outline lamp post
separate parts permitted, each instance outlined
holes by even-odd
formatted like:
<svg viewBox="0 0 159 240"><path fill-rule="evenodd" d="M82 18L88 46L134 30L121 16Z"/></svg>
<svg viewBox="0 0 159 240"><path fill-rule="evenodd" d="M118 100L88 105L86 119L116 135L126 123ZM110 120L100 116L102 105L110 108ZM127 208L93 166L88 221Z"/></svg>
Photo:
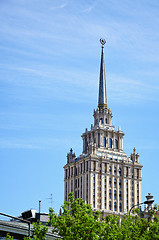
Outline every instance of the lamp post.
<svg viewBox="0 0 159 240"><path fill-rule="evenodd" d="M149 199L141 203L139 203L135 205L133 205L129 211L129 216L130 214L132 209L137 206L144 204L152 204L154 201L154 199Z"/></svg>
<svg viewBox="0 0 159 240"><path fill-rule="evenodd" d="M30 232L31 234L31 222L20 218L9 215L8 214L0 213L0 215L4 216L18 220L22 222L24 222L28 224L28 236L30 237L31 236Z"/></svg>

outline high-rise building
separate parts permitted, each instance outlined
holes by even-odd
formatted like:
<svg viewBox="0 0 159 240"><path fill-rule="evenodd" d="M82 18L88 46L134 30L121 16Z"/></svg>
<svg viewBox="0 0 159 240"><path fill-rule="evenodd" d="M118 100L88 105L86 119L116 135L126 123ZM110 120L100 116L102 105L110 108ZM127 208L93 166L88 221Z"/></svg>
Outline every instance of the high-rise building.
<svg viewBox="0 0 159 240"><path fill-rule="evenodd" d="M65 182L64 189L64 197L67 201L69 192L74 192L76 198L82 198L87 203L91 204L94 211L95 210L99 209L105 214L120 214L127 212L134 205L141 202L141 172L142 166L139 162L139 155L134 148L129 158L123 150L123 140L124 134L120 127L116 131L114 124L112 126L112 111L107 105L106 77L105 73L104 52L105 39L101 39L100 41L102 45L100 70L99 85L99 91L98 106L93 115L94 119L94 124L91 125L91 129L87 130L82 134L83 144L83 151L80 156L76 157L72 149L70 151L67 155L67 163L64 167L65 174L64 181Z"/></svg>

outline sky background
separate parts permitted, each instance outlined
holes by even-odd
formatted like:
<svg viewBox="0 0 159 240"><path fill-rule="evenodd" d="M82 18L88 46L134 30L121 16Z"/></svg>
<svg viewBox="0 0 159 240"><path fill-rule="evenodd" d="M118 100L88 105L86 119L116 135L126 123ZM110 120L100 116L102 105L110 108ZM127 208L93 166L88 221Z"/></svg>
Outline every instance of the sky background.
<svg viewBox="0 0 159 240"><path fill-rule="evenodd" d="M77 156L82 153L82 142L81 135L93 122L93 109L97 107L99 74L101 47L99 41L101 37L106 39L105 52L105 59L107 83L108 107L112 110L115 127L121 126L121 130L125 133L124 140L124 150L129 156L135 146L140 156L140 162L143 166L142 201L149 191L154 196L156 203L159 203L159 177L158 173L159 161L159 75L159 0L79 0L0 0L0 167L0 211L17 217L22 212L31 208L38 210L38 201L42 200L41 211L46 213L51 205L57 213L64 199L63 167L66 163L66 156L72 146ZM52 203L49 199L52 193Z"/></svg>

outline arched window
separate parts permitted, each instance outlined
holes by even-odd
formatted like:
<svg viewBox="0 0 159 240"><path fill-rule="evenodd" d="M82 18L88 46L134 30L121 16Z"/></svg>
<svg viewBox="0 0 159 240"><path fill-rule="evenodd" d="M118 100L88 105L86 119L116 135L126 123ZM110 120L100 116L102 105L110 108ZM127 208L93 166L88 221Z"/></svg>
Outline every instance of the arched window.
<svg viewBox="0 0 159 240"><path fill-rule="evenodd" d="M115 149L118 149L118 141L119 140L115 139Z"/></svg>
<svg viewBox="0 0 159 240"><path fill-rule="evenodd" d="M112 148L112 140L113 139L109 138L109 148Z"/></svg>
<svg viewBox="0 0 159 240"><path fill-rule="evenodd" d="M103 146L106 147L106 139L107 138L103 137Z"/></svg>
<svg viewBox="0 0 159 240"><path fill-rule="evenodd" d="M105 120L106 125L108 122L107 117Z"/></svg>
<svg viewBox="0 0 159 240"><path fill-rule="evenodd" d="M102 125L103 123L103 118L100 118L100 121Z"/></svg>

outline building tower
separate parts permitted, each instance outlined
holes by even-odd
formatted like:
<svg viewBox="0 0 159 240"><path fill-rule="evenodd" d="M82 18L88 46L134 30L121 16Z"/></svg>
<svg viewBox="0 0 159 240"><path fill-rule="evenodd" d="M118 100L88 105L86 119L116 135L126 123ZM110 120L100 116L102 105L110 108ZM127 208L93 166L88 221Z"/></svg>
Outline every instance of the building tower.
<svg viewBox="0 0 159 240"><path fill-rule="evenodd" d="M93 115L94 119L94 124L92 124L90 130L86 130L82 135L83 143L83 153L77 158L71 149L67 156L67 163L64 167L65 175L64 180L65 184L64 189L64 197L67 201L69 192L74 192L76 198L82 198L87 203L91 204L94 211L95 210L100 209L104 215L109 214L121 214L127 212L134 205L141 202L141 172L142 166L139 162L139 155L134 148L129 158L123 150L123 138L124 134L119 127L116 131L114 124L112 126L112 111L107 105L106 79L104 57L104 48L105 40L100 38L100 41L102 46L99 83L99 91L98 106Z"/></svg>

